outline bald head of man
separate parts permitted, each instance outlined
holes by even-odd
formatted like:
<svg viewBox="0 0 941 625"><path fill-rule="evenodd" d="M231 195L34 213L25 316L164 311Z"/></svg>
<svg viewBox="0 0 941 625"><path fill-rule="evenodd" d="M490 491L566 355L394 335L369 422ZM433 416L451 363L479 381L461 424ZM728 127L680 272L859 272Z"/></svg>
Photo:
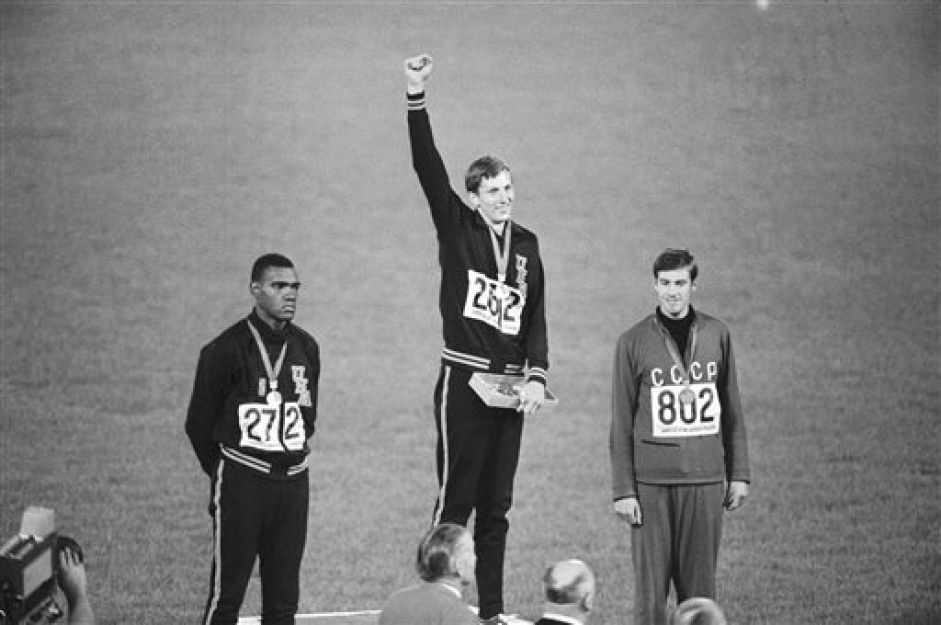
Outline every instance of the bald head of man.
<svg viewBox="0 0 941 625"><path fill-rule="evenodd" d="M594 606L596 580L590 568L582 560L571 559L557 562L547 568L543 578L546 601L543 618L537 623L549 625L561 621L555 617L561 616L584 623Z"/></svg>

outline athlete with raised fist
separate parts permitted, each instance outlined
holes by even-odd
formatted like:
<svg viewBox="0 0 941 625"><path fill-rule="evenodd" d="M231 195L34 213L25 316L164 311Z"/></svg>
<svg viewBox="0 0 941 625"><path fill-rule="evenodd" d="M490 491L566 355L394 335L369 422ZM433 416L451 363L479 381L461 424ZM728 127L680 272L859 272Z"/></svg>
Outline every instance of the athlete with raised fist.
<svg viewBox="0 0 941 625"><path fill-rule="evenodd" d="M471 513L475 513L474 538L477 556L476 575L481 619L489 623L511 622L503 613L503 570L508 526L507 515L512 503L514 479L518 463L524 415L534 415L545 400L548 348L544 302L544 277L537 236L512 220L515 197L511 171L502 160L488 155L473 161L465 176L465 201L452 188L444 165L435 145L425 101L425 88L434 66L431 56L421 55L404 60L407 81L408 123L414 169L426 197L437 236L441 274L439 306L442 319L444 345L434 399L437 434L437 472L440 486L432 524L451 523L466 525ZM524 376L518 409L488 406L469 385L475 372Z"/></svg>

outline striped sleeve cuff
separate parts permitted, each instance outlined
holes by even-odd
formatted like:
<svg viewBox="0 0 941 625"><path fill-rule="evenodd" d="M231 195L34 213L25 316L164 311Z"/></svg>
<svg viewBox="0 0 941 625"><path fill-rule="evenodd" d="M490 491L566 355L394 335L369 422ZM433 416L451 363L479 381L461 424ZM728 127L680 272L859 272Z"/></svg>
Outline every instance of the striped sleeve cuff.
<svg viewBox="0 0 941 625"><path fill-rule="evenodd" d="M425 92L415 94L407 93L408 110L421 110L425 108L426 101L425 98Z"/></svg>
<svg viewBox="0 0 941 625"><path fill-rule="evenodd" d="M532 381L536 381L542 383L545 387L547 384L547 374L546 370L540 367L531 367L528 371L526 378L527 382Z"/></svg>

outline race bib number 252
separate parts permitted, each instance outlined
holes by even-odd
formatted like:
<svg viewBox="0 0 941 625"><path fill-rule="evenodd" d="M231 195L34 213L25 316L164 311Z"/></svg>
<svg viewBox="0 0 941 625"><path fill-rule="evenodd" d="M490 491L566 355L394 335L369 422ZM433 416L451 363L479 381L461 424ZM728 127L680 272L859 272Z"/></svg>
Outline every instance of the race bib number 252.
<svg viewBox="0 0 941 625"><path fill-rule="evenodd" d="M265 451L299 451L303 449L305 438L304 426L299 405L295 402L289 402L282 405L273 405L257 403L240 404L239 409L239 423L241 431L240 446Z"/></svg>
<svg viewBox="0 0 941 625"><path fill-rule="evenodd" d="M655 437L671 438L714 435L719 433L721 408L716 388L712 382L702 384L691 384L689 388L692 392L692 401L684 403L680 396L687 387L679 385L667 385L652 387L650 392L651 410L653 417L653 433Z"/></svg>
<svg viewBox="0 0 941 625"><path fill-rule="evenodd" d="M464 309L464 317L483 322L508 335L516 335L520 332L521 320L525 299L520 290L499 282L485 275L472 270L468 270L468 289Z"/></svg>

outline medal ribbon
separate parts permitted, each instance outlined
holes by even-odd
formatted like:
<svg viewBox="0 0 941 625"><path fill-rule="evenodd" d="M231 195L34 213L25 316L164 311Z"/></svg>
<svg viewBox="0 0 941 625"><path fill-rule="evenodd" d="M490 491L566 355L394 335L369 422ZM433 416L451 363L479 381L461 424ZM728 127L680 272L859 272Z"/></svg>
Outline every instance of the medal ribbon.
<svg viewBox="0 0 941 625"><path fill-rule="evenodd" d="M277 361L274 366L272 366L269 355L262 341L260 334L250 321L246 320L258 347L268 376L270 389L273 391L277 390L278 383L277 379L283 364L286 353L287 341L283 345Z"/></svg>
<svg viewBox="0 0 941 625"><path fill-rule="evenodd" d="M492 227L488 228L496 261L498 268L498 281L502 284L506 281L509 255L511 232L511 220L506 220L504 228L504 240L502 254L497 235Z"/></svg>

